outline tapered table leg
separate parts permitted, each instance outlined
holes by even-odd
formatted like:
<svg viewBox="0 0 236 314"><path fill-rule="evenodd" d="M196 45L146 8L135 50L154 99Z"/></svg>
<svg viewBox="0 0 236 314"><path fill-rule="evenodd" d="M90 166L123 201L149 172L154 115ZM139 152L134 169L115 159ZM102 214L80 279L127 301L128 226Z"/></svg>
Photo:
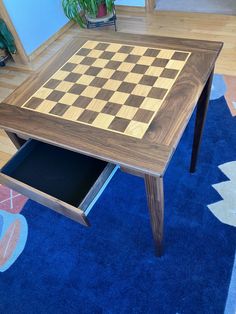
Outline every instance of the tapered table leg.
<svg viewBox="0 0 236 314"><path fill-rule="evenodd" d="M213 70L206 84L198 101L197 106L196 119L195 124L194 137L192 151L190 170L191 173L195 172L199 150L202 138L202 135L206 117L209 101L211 89L214 70Z"/></svg>
<svg viewBox="0 0 236 314"><path fill-rule="evenodd" d="M154 240L155 242L155 248L156 254L157 256L161 256L163 251L163 242L162 244L163 236L164 211L164 196L163 181L163 177L156 177L148 175L145 175L145 182L147 198L150 215L152 231Z"/></svg>
<svg viewBox="0 0 236 314"><path fill-rule="evenodd" d="M16 148L19 149L26 141L18 136L17 134L6 131L5 131L7 135Z"/></svg>

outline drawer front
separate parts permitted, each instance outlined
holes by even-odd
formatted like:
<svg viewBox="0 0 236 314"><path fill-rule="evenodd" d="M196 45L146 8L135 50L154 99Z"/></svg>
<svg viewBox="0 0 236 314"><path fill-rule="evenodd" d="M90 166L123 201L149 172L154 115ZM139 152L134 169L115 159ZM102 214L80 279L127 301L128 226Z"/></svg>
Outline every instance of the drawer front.
<svg viewBox="0 0 236 314"><path fill-rule="evenodd" d="M53 210L86 226L90 226L87 215L104 189L107 185L116 171L117 166L89 157L69 151L47 144L32 140L28 140L5 166L1 169L0 176L0 183Z"/></svg>
<svg viewBox="0 0 236 314"><path fill-rule="evenodd" d="M76 208L60 200L53 197L26 184L8 176L4 174L0 173L0 183L12 189L45 206L65 216L82 224L86 226L90 225L88 220L84 212L78 208Z"/></svg>

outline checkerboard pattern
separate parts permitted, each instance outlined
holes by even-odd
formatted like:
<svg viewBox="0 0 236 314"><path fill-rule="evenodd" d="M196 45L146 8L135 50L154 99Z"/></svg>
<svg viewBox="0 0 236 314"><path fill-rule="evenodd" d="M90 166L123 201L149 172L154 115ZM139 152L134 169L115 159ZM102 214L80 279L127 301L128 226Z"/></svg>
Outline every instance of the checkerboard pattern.
<svg viewBox="0 0 236 314"><path fill-rule="evenodd" d="M73 121L109 131L141 139L144 135L187 61L191 53L166 49L160 49L111 43L88 41L38 90L22 107L27 109Z"/></svg>

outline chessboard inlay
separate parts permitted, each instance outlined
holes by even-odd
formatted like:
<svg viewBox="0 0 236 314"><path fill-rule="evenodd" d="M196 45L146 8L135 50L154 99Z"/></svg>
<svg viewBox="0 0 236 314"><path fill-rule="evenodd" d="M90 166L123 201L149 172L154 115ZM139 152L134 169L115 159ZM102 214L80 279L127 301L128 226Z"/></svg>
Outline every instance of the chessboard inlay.
<svg viewBox="0 0 236 314"><path fill-rule="evenodd" d="M146 132L187 61L191 53L177 50L152 48L146 47L93 41L89 40L57 71L50 77L46 83L37 90L22 106L26 109L84 124L101 129L141 139Z"/></svg>

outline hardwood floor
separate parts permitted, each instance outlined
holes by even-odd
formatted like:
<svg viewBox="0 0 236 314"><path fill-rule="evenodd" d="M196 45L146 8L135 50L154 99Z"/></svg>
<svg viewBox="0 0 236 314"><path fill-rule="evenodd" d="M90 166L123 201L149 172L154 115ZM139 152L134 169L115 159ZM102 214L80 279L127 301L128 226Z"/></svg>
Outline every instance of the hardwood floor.
<svg viewBox="0 0 236 314"><path fill-rule="evenodd" d="M133 12L118 8L118 31L123 32L154 34L164 36L180 37L187 38L209 40L224 41L224 47L216 65L216 73L236 76L236 38L235 34L236 26L236 16L231 16L189 13L171 12L155 12L152 14L146 14L143 12ZM49 45L40 55L36 54L32 56L32 60L30 66L22 66L11 62L4 68L0 68L0 101L2 101L34 71L41 67L40 66L46 62L75 36L79 36L79 29L77 25L74 25L54 42ZM0 130L0 167L6 162L15 151L14 147L8 139L3 131ZM104 28L104 33L108 30Z"/></svg>

